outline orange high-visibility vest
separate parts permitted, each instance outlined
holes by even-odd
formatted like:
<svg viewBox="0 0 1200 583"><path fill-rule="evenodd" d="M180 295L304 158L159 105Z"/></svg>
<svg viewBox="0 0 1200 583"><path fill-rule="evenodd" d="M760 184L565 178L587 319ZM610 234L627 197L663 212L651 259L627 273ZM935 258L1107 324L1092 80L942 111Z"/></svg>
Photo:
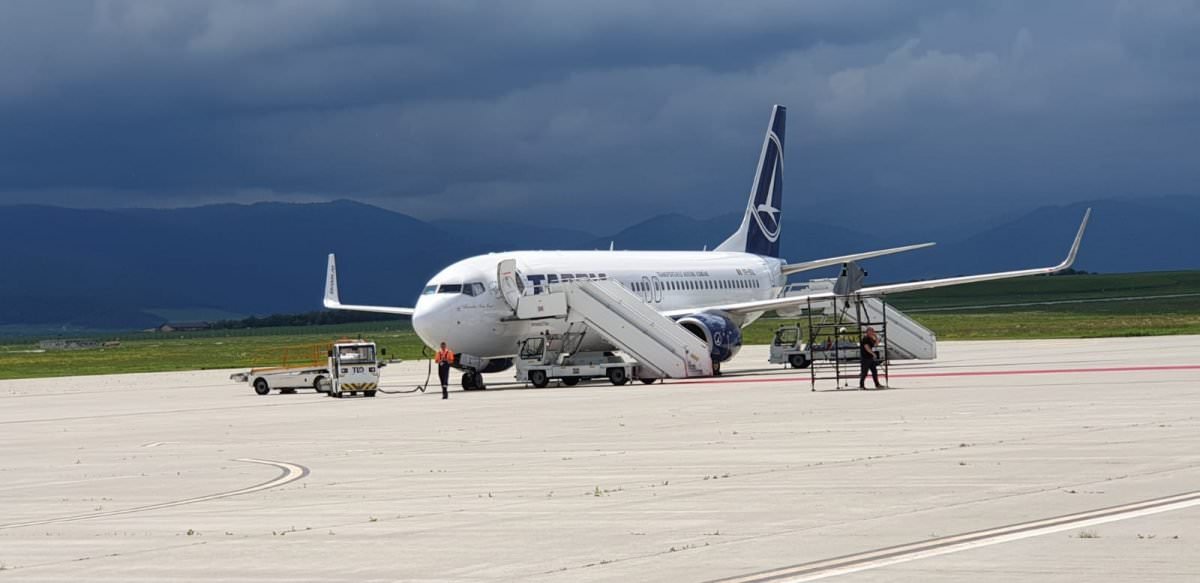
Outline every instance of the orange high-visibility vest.
<svg viewBox="0 0 1200 583"><path fill-rule="evenodd" d="M445 363L448 364L454 364L454 356L453 352L448 349L439 350L435 357L435 362L439 364Z"/></svg>

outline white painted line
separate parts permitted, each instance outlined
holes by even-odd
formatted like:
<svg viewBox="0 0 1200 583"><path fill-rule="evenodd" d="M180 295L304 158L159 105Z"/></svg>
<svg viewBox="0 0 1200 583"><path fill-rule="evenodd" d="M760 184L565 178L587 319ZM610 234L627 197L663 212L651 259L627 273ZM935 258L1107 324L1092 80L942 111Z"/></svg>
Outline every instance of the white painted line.
<svg viewBox="0 0 1200 583"><path fill-rule="evenodd" d="M1200 505L1200 491L1182 494L1000 527L887 548L720 580L720 583L757 583L774 582L799 583L818 580L892 565L1070 530L1177 510Z"/></svg>

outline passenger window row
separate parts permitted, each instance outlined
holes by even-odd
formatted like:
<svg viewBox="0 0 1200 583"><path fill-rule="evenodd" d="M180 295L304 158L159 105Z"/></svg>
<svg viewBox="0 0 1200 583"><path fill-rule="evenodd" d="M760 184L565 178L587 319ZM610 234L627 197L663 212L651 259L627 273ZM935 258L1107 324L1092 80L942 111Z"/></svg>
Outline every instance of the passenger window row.
<svg viewBox="0 0 1200 583"><path fill-rule="evenodd" d="M675 280L663 281L659 284L662 290L673 291L711 290L716 289L754 289L761 288L761 284L758 280L750 279L727 279L725 280ZM486 289L481 282L470 282L463 284L452 284L428 285L422 290L422 295L439 294L464 294L470 296L478 296L483 295ZM631 290L639 292L647 292L652 290L652 284L644 281L632 282L629 286ZM599 279L606 279L605 275L601 273Z"/></svg>
<svg viewBox="0 0 1200 583"><path fill-rule="evenodd" d="M761 281L755 280L733 279L735 280L693 280L665 281L660 283L661 288L669 291L727 289L756 289L761 288ZM631 291L644 292L651 291L654 286L650 283L641 280L640 282L631 282L630 287Z"/></svg>

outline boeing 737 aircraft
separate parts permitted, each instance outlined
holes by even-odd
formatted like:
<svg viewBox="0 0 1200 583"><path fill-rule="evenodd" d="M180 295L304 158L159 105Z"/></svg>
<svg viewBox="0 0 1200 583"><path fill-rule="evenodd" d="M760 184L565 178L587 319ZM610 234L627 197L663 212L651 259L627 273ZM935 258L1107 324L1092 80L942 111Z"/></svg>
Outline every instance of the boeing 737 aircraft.
<svg viewBox="0 0 1200 583"><path fill-rule="evenodd" d="M767 311L835 297L833 292L782 297L789 274L921 248L929 243L790 264L779 257L783 201L783 162L786 108L777 104L772 111L745 213L739 229L712 251L641 252L635 251L516 251L475 256L452 264L433 277L424 288L414 308L341 304L334 255L329 255L324 302L325 308L409 315L417 335L430 347L443 341L478 367L464 368L463 383L465 389L482 387L481 373L499 372L510 366L520 340L547 330L547 321L513 319L519 295L544 293L557 283L581 279L613 280L705 341L710 348L714 369L734 356L742 346L741 330ZM1066 259L1057 266L860 288L854 293L867 297L983 281L1052 273L1068 268L1073 263L1091 210L1086 212ZM614 350L597 336L579 350Z"/></svg>

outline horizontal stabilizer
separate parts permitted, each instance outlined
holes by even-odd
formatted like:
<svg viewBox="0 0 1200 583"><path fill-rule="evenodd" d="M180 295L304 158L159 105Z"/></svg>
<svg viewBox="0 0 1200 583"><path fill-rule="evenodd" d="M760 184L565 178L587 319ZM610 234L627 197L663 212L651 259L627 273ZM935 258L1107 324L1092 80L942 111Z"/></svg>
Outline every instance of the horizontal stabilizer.
<svg viewBox="0 0 1200 583"><path fill-rule="evenodd" d="M937 243L929 242L927 243L917 244L881 250L860 253L816 260L782 266L781 271L785 276L796 273L844 263L895 254L934 246Z"/></svg>
<svg viewBox="0 0 1200 583"><path fill-rule="evenodd" d="M412 316L414 308L361 305L347 305L340 303L335 255L331 253L328 258L324 300L323 305L328 309L370 312Z"/></svg>

